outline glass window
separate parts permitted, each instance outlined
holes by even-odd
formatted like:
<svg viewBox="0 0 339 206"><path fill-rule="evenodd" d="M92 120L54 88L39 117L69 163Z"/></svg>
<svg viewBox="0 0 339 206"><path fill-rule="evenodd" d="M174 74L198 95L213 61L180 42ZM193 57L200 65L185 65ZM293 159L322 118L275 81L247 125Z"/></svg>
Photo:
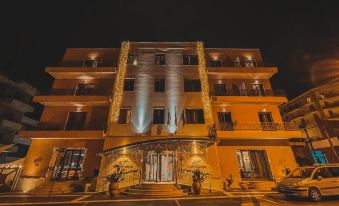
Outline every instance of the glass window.
<svg viewBox="0 0 339 206"><path fill-rule="evenodd" d="M124 80L124 91L133 91L134 89L134 85L135 79L133 78L128 78Z"/></svg>
<svg viewBox="0 0 339 206"><path fill-rule="evenodd" d="M137 65L137 54L128 54L128 57L127 64L132 65Z"/></svg>
<svg viewBox="0 0 339 206"><path fill-rule="evenodd" d="M153 124L164 124L164 120L165 110L163 107L155 107L153 110Z"/></svg>
<svg viewBox="0 0 339 206"><path fill-rule="evenodd" d="M91 59L87 59L83 61L83 67L90 67L95 68L101 65L99 64L102 64L102 61L100 60Z"/></svg>
<svg viewBox="0 0 339 206"><path fill-rule="evenodd" d="M69 112L67 119L66 125L65 126L65 130L83 130L85 121L86 119L86 112Z"/></svg>
<svg viewBox="0 0 339 206"><path fill-rule="evenodd" d="M61 180L75 179L79 179L81 177L81 173L83 168L83 163L85 156L86 149L71 149L59 148L55 150L56 154L56 159L52 175L52 179Z"/></svg>
<svg viewBox="0 0 339 206"><path fill-rule="evenodd" d="M317 150L318 151L313 151L312 154L314 161L317 164L326 164L328 163L325 153L323 151Z"/></svg>
<svg viewBox="0 0 339 206"><path fill-rule="evenodd" d="M203 109L185 109L185 123L188 124L204 124L204 116Z"/></svg>
<svg viewBox="0 0 339 206"><path fill-rule="evenodd" d="M314 175L313 178L314 179L316 179L320 177L323 178L331 178L332 176L332 175L328 169L329 168L323 167L325 168L321 168L317 169L317 170Z"/></svg>
<svg viewBox="0 0 339 206"><path fill-rule="evenodd" d="M196 55L183 55L182 60L183 65L198 65L198 56Z"/></svg>
<svg viewBox="0 0 339 206"><path fill-rule="evenodd" d="M211 67L222 67L222 60L210 60L210 62L209 62Z"/></svg>
<svg viewBox="0 0 339 206"><path fill-rule="evenodd" d="M287 177L292 178L309 178L314 170L316 168L311 167L313 168L298 168L291 172L291 174Z"/></svg>
<svg viewBox="0 0 339 206"><path fill-rule="evenodd" d="M94 84L79 83L77 86L75 93L75 95L88 95L93 93L94 89Z"/></svg>
<svg viewBox="0 0 339 206"><path fill-rule="evenodd" d="M187 92L200 92L201 90L201 84L199 79L197 80L189 80L185 79L184 82L184 91Z"/></svg>
<svg viewBox="0 0 339 206"><path fill-rule="evenodd" d="M154 92L165 92L165 79L155 79L154 84Z"/></svg>
<svg viewBox="0 0 339 206"><path fill-rule="evenodd" d="M165 65L165 54L156 54L155 57L155 64L158 65Z"/></svg>
<svg viewBox="0 0 339 206"><path fill-rule="evenodd" d="M328 167L329 172L331 173L333 177L339 177L339 167Z"/></svg>
<svg viewBox="0 0 339 206"><path fill-rule="evenodd" d="M120 111L119 120L119 124L129 124L131 120L131 108L129 107L125 107L127 108L121 108Z"/></svg>

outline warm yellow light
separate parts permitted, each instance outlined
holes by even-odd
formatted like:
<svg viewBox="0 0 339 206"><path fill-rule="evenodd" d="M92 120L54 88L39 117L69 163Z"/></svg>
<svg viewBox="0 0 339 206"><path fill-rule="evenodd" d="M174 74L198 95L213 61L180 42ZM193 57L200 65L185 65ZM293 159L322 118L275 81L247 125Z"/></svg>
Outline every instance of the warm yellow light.
<svg viewBox="0 0 339 206"><path fill-rule="evenodd" d="M121 105L122 101L123 91L124 81L126 72L128 55L130 45L129 41L124 41L121 46L119 59L116 77L115 80L113 91L113 101L111 104L109 123L109 126L111 122L117 123L119 115Z"/></svg>
<svg viewBox="0 0 339 206"><path fill-rule="evenodd" d="M201 82L202 98L204 112L205 118L206 123L212 123L212 109L209 95L209 91L208 76L206 69L206 63L204 47L203 42L197 42L197 51L199 63L198 69L199 67L199 74Z"/></svg>

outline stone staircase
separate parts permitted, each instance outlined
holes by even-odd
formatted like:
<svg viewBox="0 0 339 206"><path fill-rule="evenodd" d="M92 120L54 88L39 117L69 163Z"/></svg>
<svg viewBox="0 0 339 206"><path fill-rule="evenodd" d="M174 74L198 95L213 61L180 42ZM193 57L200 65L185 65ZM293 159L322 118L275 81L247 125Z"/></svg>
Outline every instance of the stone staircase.
<svg viewBox="0 0 339 206"><path fill-rule="evenodd" d="M75 183L79 183L76 181L58 182L56 181L47 181L45 182L44 182L33 190L33 191L28 192L31 194L62 194L69 193L72 191L72 187L71 185Z"/></svg>
<svg viewBox="0 0 339 206"><path fill-rule="evenodd" d="M144 183L139 186L134 186L130 188L123 192L125 195L133 197L146 197L151 198L172 197L178 197L187 195L182 189L178 189L172 182L172 184L168 183L169 184L159 183L161 184L153 183L155 184L151 183L148 184Z"/></svg>
<svg viewBox="0 0 339 206"><path fill-rule="evenodd" d="M249 181L249 183L248 188L252 190L253 190L270 191L272 187L275 187L275 183L272 181Z"/></svg>

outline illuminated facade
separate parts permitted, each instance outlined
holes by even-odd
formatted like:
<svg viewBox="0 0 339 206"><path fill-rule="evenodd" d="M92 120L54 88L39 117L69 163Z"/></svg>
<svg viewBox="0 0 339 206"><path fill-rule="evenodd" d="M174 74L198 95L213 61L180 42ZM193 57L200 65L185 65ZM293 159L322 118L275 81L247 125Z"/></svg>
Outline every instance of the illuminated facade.
<svg viewBox="0 0 339 206"><path fill-rule="evenodd" d="M288 102L280 106L280 108L283 118L287 121L292 121L303 127L303 136L308 139L307 144L309 153L313 154L313 162L318 163L333 163L338 162L337 156L339 153L339 143L338 139L339 133L339 83L334 83L330 84L326 84L312 89L296 97Z"/></svg>
<svg viewBox="0 0 339 206"><path fill-rule="evenodd" d="M168 184L191 185L191 174L186 171L198 168L209 174L203 187L222 190L224 179L232 175L234 179L233 187L238 187L238 182L248 181L251 188L268 188L283 175L282 169L297 167L289 139L301 137L301 133L296 124L283 122L277 106L287 101L282 91L271 89L269 78L277 72L277 67L264 67L259 49L223 49L205 48L202 42L164 43L154 42L123 42L120 49L67 49L60 68L47 67L46 71L54 77L55 81L50 96L36 96L35 100L45 105L40 130L22 132L21 137L32 137L33 141L25 163L20 188L27 191L41 191L55 180L64 180L58 182L59 192L72 183L82 181L87 177L96 176L95 191L103 191L107 189L104 180L105 176L114 170L113 165L122 164L134 172L129 173L119 187L125 187L140 184L153 184L157 186Z"/></svg>

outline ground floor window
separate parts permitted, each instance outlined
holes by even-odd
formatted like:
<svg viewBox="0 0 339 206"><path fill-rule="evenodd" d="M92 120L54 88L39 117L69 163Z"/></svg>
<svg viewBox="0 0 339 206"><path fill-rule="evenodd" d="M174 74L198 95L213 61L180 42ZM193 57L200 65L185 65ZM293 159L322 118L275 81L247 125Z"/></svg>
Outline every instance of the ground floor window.
<svg viewBox="0 0 339 206"><path fill-rule="evenodd" d="M327 164L328 162L327 157L326 159L326 155L323 151L317 150L316 151L312 151L312 156L314 160L315 164Z"/></svg>
<svg viewBox="0 0 339 206"><path fill-rule="evenodd" d="M249 179L258 180L256 179L268 180L270 179L269 166L266 153L265 150L237 150L237 155L238 163L240 171L240 175L242 179Z"/></svg>
<svg viewBox="0 0 339 206"><path fill-rule="evenodd" d="M57 180L79 179L79 176L80 178L83 167L83 163L86 151L86 149L75 149L59 148L54 152L57 152L56 157L55 163L52 175L52 179Z"/></svg>

